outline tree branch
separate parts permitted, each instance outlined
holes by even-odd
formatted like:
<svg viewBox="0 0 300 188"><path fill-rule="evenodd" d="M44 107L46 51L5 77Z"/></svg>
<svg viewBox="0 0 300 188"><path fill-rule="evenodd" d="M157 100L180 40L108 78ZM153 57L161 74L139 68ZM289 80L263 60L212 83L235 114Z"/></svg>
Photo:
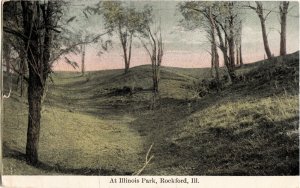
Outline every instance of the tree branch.
<svg viewBox="0 0 300 188"><path fill-rule="evenodd" d="M146 155L145 162L142 168L139 170L133 173L132 175L137 175L135 176L139 175L140 175L140 174L146 167L153 158L155 156L151 155L149 159L149 155L153 146L153 142L148 150L147 154Z"/></svg>
<svg viewBox="0 0 300 188"><path fill-rule="evenodd" d="M22 73L17 69L16 68L13 64L10 64L14 72L18 74L19 76L23 77L23 78L28 84L29 80L24 74L25 73Z"/></svg>
<svg viewBox="0 0 300 188"><path fill-rule="evenodd" d="M91 40L89 41L83 41L76 43L65 49L62 49L56 57L54 57L51 61L50 59L50 63L53 63L55 61L62 55L69 52L72 49L79 45L85 44L89 44L95 42L102 36L108 33L109 32L105 32L105 33L100 34Z"/></svg>
<svg viewBox="0 0 300 188"><path fill-rule="evenodd" d="M20 32L9 28L4 26L3 29L3 31L7 33L12 34L17 37L23 40L24 41L26 41L28 38Z"/></svg>

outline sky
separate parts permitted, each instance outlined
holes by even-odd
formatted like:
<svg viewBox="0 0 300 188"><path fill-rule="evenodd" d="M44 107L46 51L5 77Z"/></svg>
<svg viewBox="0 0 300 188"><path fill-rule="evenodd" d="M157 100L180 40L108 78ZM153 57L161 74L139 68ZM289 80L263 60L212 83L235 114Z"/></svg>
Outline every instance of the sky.
<svg viewBox="0 0 300 188"><path fill-rule="evenodd" d="M209 47L205 32L198 29L191 31L184 29L178 22L183 18L177 8L178 1L122 1L127 5L140 8L147 4L152 5L155 13L161 20L163 43L164 41L164 54L162 64L164 66L192 68L210 67L210 62ZM259 19L256 13L252 10L243 10L242 50L244 62L249 63L263 59L265 54L262 37ZM100 55L97 55L101 48L99 44L91 44L86 47L86 57L85 59L87 71L114 69L120 69L124 68L124 63L122 55L122 49L119 41L116 35L103 37L103 40L110 38L113 42L112 48ZM78 0L71 2L69 10L66 14L66 17L76 16L75 21L71 23L71 27L75 32L92 33L97 34L105 32L104 22L100 15L92 15L87 19L82 13L82 9L88 6L92 6L100 1L91 0L83 2ZM287 53L292 53L299 50L299 7L298 2L290 2L290 10L287 20ZM279 54L279 45L280 37L279 33L280 25L278 12L278 2L263 2L266 9L274 9L274 12L270 14L266 22L269 44L272 52L275 56ZM150 60L144 49L141 45L139 39L134 39L132 53L131 67L147 64L150 64ZM65 71L80 71L79 68L75 70L61 60L54 64L54 70ZM69 55L69 58L80 64L81 58L79 55Z"/></svg>

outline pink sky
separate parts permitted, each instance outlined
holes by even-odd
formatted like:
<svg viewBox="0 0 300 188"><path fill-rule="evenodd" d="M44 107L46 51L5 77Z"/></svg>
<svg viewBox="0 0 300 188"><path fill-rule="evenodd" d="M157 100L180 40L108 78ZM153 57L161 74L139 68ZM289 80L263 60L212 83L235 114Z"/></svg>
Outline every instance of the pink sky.
<svg viewBox="0 0 300 188"><path fill-rule="evenodd" d="M198 68L210 66L210 54L205 50L210 50L204 31L198 30L188 31L178 26L181 17L176 7L178 3L170 1L166 2L158 1L152 4L161 16L163 40L165 47L162 66L180 67L187 68ZM244 63L249 63L264 59L265 50L264 49L260 24L258 17L253 10L245 10L243 13L244 15L242 37L243 57ZM122 56L122 51L118 39L115 35L111 38L113 42L113 48L98 57L94 46L88 46L86 52L86 57L85 61L87 71L113 69L124 69L124 62ZM289 12L287 32L287 52L292 53L299 50L299 14L298 3L293 3L294 8ZM279 53L280 36L278 32L280 29L280 25L277 13L271 13L266 22L266 24L271 51L276 57ZM80 21L84 16L78 17L79 12L72 8L70 17L76 15L79 21L74 23L74 30L86 30L89 32L102 32L104 27L100 18L96 16L88 18L89 20ZM147 64L150 64L149 58L144 49L138 45L140 41L134 39L134 46L132 50L131 67ZM76 70L62 61L54 63L54 70L59 71L80 71L80 67ZM71 58L80 65L81 63L81 57L78 55ZM267 2L265 6L276 7L277 3ZM134 5L136 6L150 3L145 1L144 4L140 2ZM222 54L220 51L220 63L222 66Z"/></svg>
<svg viewBox="0 0 300 188"><path fill-rule="evenodd" d="M187 68L195 68L210 67L210 56L207 52L203 52L195 53L197 52L179 51L166 51L163 57L163 61L162 66L178 67ZM122 52L115 51L107 52L103 54L99 57L96 52L92 51L87 51L85 61L86 67L86 71L104 70L115 69L124 69L124 64L123 57L121 56ZM141 49L134 49L131 62L131 67L148 64L150 64L149 56ZM75 69L66 63L62 60L54 64L54 71L80 71L81 63L81 56L72 56L71 59L77 62L80 68ZM249 63L257 61L263 59L263 53L255 52L251 52L249 53L244 53L243 57L244 63ZM221 67L223 64L222 55L223 54L219 53L220 57L220 61Z"/></svg>

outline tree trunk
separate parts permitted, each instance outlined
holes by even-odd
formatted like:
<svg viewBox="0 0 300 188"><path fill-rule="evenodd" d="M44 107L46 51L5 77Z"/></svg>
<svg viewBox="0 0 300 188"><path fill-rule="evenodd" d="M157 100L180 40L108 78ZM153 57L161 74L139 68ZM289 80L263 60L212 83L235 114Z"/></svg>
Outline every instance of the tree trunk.
<svg viewBox="0 0 300 188"><path fill-rule="evenodd" d="M229 39L228 38L229 52L230 63L231 69L233 69L234 71L235 65L235 39L234 41L235 36L233 35L237 34L234 32L235 24L235 18L233 14L233 6L234 6L233 2L228 2L229 8Z"/></svg>
<svg viewBox="0 0 300 188"><path fill-rule="evenodd" d="M26 74L26 60L24 56L25 56L23 52L20 52L20 73L21 71L20 80L20 94L21 98L23 96L24 84L24 77Z"/></svg>
<svg viewBox="0 0 300 188"><path fill-rule="evenodd" d="M216 50L215 55L215 65L216 79L219 84L220 79L219 72L219 56Z"/></svg>
<svg viewBox="0 0 300 188"><path fill-rule="evenodd" d="M125 66L125 67L124 71L126 75L129 71L131 58L132 42L132 35L133 35L131 32L129 38L127 37L128 33L124 34L123 34L121 29L121 25L119 23L119 36L121 43L123 51L123 55Z"/></svg>
<svg viewBox="0 0 300 188"><path fill-rule="evenodd" d="M127 57L127 50L126 43L124 44L122 44L124 57L125 69L124 68L125 74L127 74L129 69L129 65Z"/></svg>
<svg viewBox="0 0 300 188"><path fill-rule="evenodd" d="M240 66L243 66L244 62L243 64L242 50L242 22L240 23L241 25L240 29L239 42L239 54L240 62Z"/></svg>
<svg viewBox="0 0 300 188"><path fill-rule="evenodd" d="M264 46L266 54L269 60L272 56L271 52L270 50L267 36L265 24L264 18L260 17L261 26L262 30L262 34Z"/></svg>
<svg viewBox="0 0 300 188"><path fill-rule="evenodd" d="M27 38L24 45L28 46L26 54L27 56L27 64L29 72L28 93L28 103L29 107L28 122L27 138L26 149L26 159L29 164L36 165L38 162L38 147L40 132L41 108L41 103L42 97L44 93L44 87L48 76L50 72L49 57L50 59L50 45L52 40L50 27L52 27L52 18L53 12L52 5L51 1L48 1L46 9L46 4L41 4L37 1L33 2L27 1L21 1L22 8L23 22L24 33Z"/></svg>
<svg viewBox="0 0 300 188"><path fill-rule="evenodd" d="M82 56L81 63L82 61L81 70L82 75L86 74L85 73L85 44L82 44L81 46Z"/></svg>
<svg viewBox="0 0 300 188"><path fill-rule="evenodd" d="M157 94L159 90L158 91L158 87L159 83L158 85L159 80L158 75L158 70L154 70L153 79L153 92Z"/></svg>
<svg viewBox="0 0 300 188"><path fill-rule="evenodd" d="M209 20L211 28L212 45L212 50L214 53L214 61L216 76L216 78L218 85L219 88L219 80L220 82L219 75L219 55L218 55L216 42L215 35L216 26L215 21L212 16L211 9L211 7L209 7Z"/></svg>
<svg viewBox="0 0 300 188"><path fill-rule="evenodd" d="M263 12L264 10L263 11L263 6L261 2L256 1L257 6L256 10L256 14L257 13L260 20L262 32L263 41L266 54L269 60L272 56L269 45L266 31L265 20Z"/></svg>
<svg viewBox="0 0 300 188"><path fill-rule="evenodd" d="M37 164L38 160L38 147L40 132L41 107L41 101L44 90L43 86L40 83L39 76L34 73L34 70L30 70L29 82L28 89L28 99L29 109L28 124L27 137L26 152L26 156L27 162L34 165Z"/></svg>
<svg viewBox="0 0 300 188"><path fill-rule="evenodd" d="M126 72L127 73L129 71L131 58L132 44L132 35L134 34L130 34L129 41L129 48L128 46L129 50L128 53L128 57L126 69L127 69Z"/></svg>
<svg viewBox="0 0 300 188"><path fill-rule="evenodd" d="M213 69L214 71L215 63L215 56L214 45L212 41L211 44L211 77L214 78Z"/></svg>
<svg viewBox="0 0 300 188"><path fill-rule="evenodd" d="M239 54L240 61L240 65L243 66L244 62L243 63L242 50L242 43L240 43L239 49L240 47L239 51L240 55Z"/></svg>
<svg viewBox="0 0 300 188"><path fill-rule="evenodd" d="M124 59L125 67L124 71L126 75L129 71L130 65L130 60L131 54L130 52L127 56L127 47L125 43L123 46Z"/></svg>
<svg viewBox="0 0 300 188"><path fill-rule="evenodd" d="M281 2L279 7L280 11L280 22L281 26L280 39L280 55L286 55L286 33L287 17L287 13L289 5L289 2L285 1L284 1L282 2Z"/></svg>
<svg viewBox="0 0 300 188"><path fill-rule="evenodd" d="M216 28L218 37L219 37L220 44L220 48L223 54L224 64L227 69L228 73L228 78L230 83L231 82L235 79L236 75L235 77L235 72L231 65L230 64L230 60L227 53L228 51L228 47L227 47L228 42L226 41L228 41L226 35L225 36L225 42L223 39L222 34L219 27L217 26Z"/></svg>
<svg viewBox="0 0 300 188"><path fill-rule="evenodd" d="M236 65L239 65L240 61L239 60L239 49L237 43L236 46Z"/></svg>
<svg viewBox="0 0 300 188"><path fill-rule="evenodd" d="M125 73L126 75L129 71L129 65L126 59L125 64L125 71L124 69Z"/></svg>
<svg viewBox="0 0 300 188"><path fill-rule="evenodd" d="M231 69L232 67L234 70L235 66L235 45L234 41L233 32L231 28L230 30L230 39L228 40L229 48L229 55Z"/></svg>

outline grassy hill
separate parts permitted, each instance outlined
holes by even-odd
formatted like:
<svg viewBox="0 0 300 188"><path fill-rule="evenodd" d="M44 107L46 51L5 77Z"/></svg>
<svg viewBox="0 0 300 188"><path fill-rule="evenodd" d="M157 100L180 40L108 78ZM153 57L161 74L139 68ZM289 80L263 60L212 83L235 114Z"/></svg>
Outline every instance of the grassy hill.
<svg viewBox="0 0 300 188"><path fill-rule="evenodd" d="M159 106L154 110L150 110L152 95L151 91L152 83L150 66L141 66L132 68L128 74L124 75L122 70L115 70L88 72L84 77L77 73L64 73L58 72L53 75L53 83L49 82L43 104L41 132L39 151L40 162L39 167L32 167L26 164L24 156L25 151L27 124L27 104L25 96L20 97L15 84L12 96L4 101L4 121L3 134L4 156L4 174L61 174L106 175L131 174L142 167L149 147L153 143L151 153L155 156L142 174L147 175L294 175L299 174L299 137L298 130L299 116L298 112L299 102L299 52L289 55L247 65L237 69L239 81L232 85L225 85L220 92L206 87L207 93L200 98L199 90L203 89L203 79L209 80L210 74L210 69L186 69L163 67L161 73L160 93ZM126 92L126 88L134 89L132 94Z"/></svg>

